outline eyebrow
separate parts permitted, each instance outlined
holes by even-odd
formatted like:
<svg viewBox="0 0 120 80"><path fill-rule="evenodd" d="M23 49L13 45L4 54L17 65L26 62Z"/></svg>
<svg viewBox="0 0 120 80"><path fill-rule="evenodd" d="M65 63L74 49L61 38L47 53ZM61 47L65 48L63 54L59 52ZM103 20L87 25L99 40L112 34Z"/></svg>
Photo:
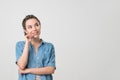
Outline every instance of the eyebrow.
<svg viewBox="0 0 120 80"><path fill-rule="evenodd" d="M34 25L38 24L39 26L39 22L36 22ZM33 26L31 25L26 25L29 26Z"/></svg>
<svg viewBox="0 0 120 80"><path fill-rule="evenodd" d="M34 25L38 24L39 26L39 23L35 23Z"/></svg>

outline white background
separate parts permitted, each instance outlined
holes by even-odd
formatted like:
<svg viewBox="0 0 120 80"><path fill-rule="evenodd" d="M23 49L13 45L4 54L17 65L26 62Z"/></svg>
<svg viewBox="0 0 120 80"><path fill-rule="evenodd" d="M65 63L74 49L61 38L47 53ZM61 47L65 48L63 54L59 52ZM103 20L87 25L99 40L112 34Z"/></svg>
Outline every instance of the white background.
<svg viewBox="0 0 120 80"><path fill-rule="evenodd" d="M22 24L22 20L25 16L29 14L33 14L38 17L41 21L42 25L42 31L41 38L46 41L51 42L54 44L56 51L56 64L57 68L55 73L54 76L54 80L120 80L120 0L0 0L0 37L1 35L0 42L0 79L3 80L17 80L18 76L17 73L17 67L15 64L15 46L16 42L20 40L24 40L23 33Z"/></svg>

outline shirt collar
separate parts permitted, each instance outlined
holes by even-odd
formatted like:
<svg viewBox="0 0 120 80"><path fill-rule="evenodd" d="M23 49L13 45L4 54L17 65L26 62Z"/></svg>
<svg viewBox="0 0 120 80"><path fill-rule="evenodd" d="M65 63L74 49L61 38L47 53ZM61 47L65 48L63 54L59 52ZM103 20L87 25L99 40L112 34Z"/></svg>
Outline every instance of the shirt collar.
<svg viewBox="0 0 120 80"><path fill-rule="evenodd" d="M42 38L41 40L40 38L41 42L39 47L43 45L45 42ZM31 43L30 42L30 46L33 47Z"/></svg>

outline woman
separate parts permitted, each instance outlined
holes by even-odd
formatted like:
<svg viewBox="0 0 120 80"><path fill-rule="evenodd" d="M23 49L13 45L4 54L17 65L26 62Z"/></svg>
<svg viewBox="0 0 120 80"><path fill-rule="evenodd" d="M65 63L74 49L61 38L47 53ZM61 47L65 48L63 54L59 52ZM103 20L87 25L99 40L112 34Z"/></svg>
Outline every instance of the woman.
<svg viewBox="0 0 120 80"><path fill-rule="evenodd" d="M53 44L51 43L46 42L41 39L40 38L39 36L41 32L41 24L39 20L36 16L32 15L27 15L23 20L22 25L24 30L25 36L25 41L18 41L16 44L16 63L18 67L19 71L19 80L53 80L52 75L54 72L56 68L55 63L55 52Z"/></svg>

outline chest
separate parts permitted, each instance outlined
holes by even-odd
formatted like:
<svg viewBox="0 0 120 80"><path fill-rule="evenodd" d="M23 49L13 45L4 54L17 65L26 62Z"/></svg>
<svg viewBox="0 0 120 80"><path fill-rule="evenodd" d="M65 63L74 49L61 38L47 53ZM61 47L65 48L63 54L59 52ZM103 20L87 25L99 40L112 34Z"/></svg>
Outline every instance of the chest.
<svg viewBox="0 0 120 80"><path fill-rule="evenodd" d="M31 68L38 67L44 67L42 66L46 65L46 61L48 61L50 56L50 54L49 56L50 52L48 48L39 48L36 53L35 49L31 48L29 52L28 65L28 67L33 67Z"/></svg>

